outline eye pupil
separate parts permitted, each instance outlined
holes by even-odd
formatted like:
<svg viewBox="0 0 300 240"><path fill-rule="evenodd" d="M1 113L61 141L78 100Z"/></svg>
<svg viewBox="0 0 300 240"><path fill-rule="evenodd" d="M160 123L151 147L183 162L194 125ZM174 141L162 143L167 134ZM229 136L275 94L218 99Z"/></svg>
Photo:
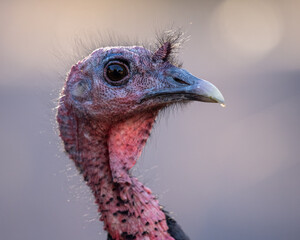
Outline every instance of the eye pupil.
<svg viewBox="0 0 300 240"><path fill-rule="evenodd" d="M107 67L107 73L106 73L108 78L112 81L119 81L121 80L128 75L128 72L125 66L121 65L122 64L113 63Z"/></svg>

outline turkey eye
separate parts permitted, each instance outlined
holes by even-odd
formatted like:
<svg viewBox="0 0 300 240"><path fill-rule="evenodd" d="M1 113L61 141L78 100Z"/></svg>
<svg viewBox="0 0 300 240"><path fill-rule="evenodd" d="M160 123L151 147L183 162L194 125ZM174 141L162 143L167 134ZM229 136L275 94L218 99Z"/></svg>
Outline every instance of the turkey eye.
<svg viewBox="0 0 300 240"><path fill-rule="evenodd" d="M128 71L126 66L122 64L118 63L112 63L106 67L106 75L109 80L115 82L119 81L123 79L128 75Z"/></svg>

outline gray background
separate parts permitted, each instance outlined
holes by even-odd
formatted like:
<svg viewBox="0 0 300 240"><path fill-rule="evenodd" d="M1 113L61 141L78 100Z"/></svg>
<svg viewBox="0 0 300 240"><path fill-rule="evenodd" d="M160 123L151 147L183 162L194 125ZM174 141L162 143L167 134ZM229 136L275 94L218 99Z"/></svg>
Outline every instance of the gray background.
<svg viewBox="0 0 300 240"><path fill-rule="evenodd" d="M155 41L155 30L171 26L183 28L191 37L179 54L185 68L196 76L209 80L219 87L226 99L227 107L222 108L216 104L193 103L181 109L170 110L160 116L150 140L134 172L158 195L160 200L180 223L191 239L214 240L300 240L300 161L299 157L300 49L299 13L300 2L295 0L269 1L254 0L196 1L8 1L1 0L0 5L0 148L1 155L0 180L0 240L52 239L94 240L107 238L102 228L92 196L63 151L54 120L56 100L67 70L78 59L70 57L76 50L75 38L79 37L87 41L98 41L98 32L105 36L109 32L134 40Z"/></svg>

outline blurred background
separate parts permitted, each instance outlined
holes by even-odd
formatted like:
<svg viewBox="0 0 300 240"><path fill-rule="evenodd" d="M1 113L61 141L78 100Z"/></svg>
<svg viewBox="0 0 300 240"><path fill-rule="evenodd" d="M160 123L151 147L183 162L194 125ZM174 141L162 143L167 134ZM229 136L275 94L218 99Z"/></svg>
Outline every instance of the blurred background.
<svg viewBox="0 0 300 240"><path fill-rule="evenodd" d="M27 1L1 0L0 5L0 164L0 240L52 239L93 240L106 239L92 196L71 162L63 151L55 124L55 105L67 71L79 59L73 56L80 47L74 39L82 39L87 42L98 42L99 32L103 37L111 32L126 39L154 42L156 30L181 27L190 38L182 50L179 57L184 63L183 67L195 75L213 82L225 96L227 108L222 108L216 104L193 103L183 108L161 115L152 135L134 173L159 196L160 200L179 222L191 239L214 240L300 240L300 147L299 143L300 101L300 40L299 21L300 0L269 0L143 1L75 1Z"/></svg>

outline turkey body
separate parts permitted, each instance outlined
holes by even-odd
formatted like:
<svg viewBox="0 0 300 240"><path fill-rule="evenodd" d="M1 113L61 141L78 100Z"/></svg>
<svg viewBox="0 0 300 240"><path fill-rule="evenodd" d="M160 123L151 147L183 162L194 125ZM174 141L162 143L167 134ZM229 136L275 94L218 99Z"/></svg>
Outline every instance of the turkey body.
<svg viewBox="0 0 300 240"><path fill-rule="evenodd" d="M151 51L143 47L136 46L126 47L106 47L97 49L88 56L74 65L68 75L60 99L57 114L57 121L66 152L73 161L93 193L101 216L100 220L104 222L104 228L108 233L108 239L115 240L144 239L185 240L189 239L174 219L162 208L150 189L145 186L130 174L130 170L136 163L150 134L154 122L161 109L176 103L194 101L224 103L224 99L221 93L213 84L198 78L176 65L173 54L180 38L169 34L155 51Z"/></svg>
<svg viewBox="0 0 300 240"><path fill-rule="evenodd" d="M179 240L188 240L190 239L184 232L181 228L179 224L173 219L172 219L166 211L164 211L165 215L166 215L166 219L167 223L169 230L168 228L168 233L174 238L172 239ZM107 240L114 240L108 233L108 237Z"/></svg>

